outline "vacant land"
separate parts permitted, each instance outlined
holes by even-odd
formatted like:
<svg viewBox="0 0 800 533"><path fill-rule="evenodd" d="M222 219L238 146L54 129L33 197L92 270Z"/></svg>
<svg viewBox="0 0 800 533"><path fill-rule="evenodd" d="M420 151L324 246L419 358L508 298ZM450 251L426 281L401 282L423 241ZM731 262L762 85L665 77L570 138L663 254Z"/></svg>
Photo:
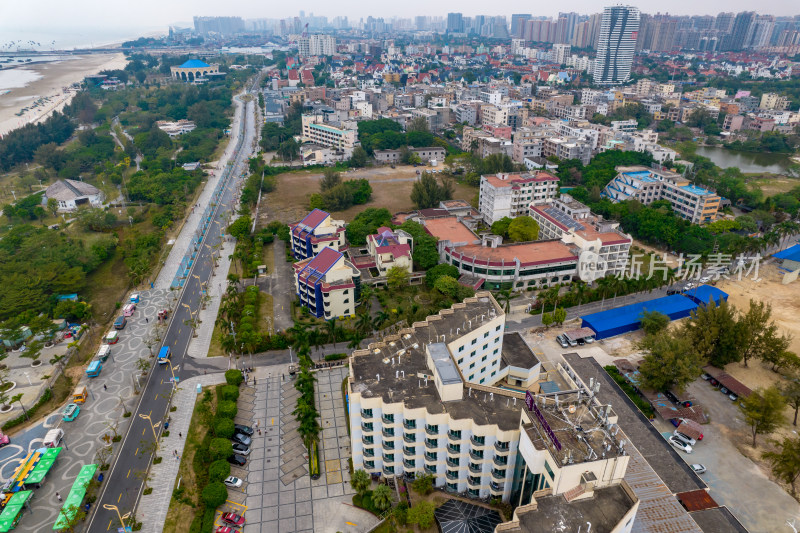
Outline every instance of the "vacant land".
<svg viewBox="0 0 800 533"><path fill-rule="evenodd" d="M755 174L756 178L749 181L749 184L761 190L765 197L770 197L777 194L786 193L800 185L800 180L780 175L770 174Z"/></svg>
<svg viewBox="0 0 800 533"><path fill-rule="evenodd" d="M369 180L373 190L372 199L368 204L354 206L344 211L331 213L335 218L349 221L366 208L372 207L387 208L391 213L413 210L414 206L410 199L411 190L414 182L417 178L416 170L430 170L430 167L421 167L403 166L393 169L387 166L347 171L342 174L343 180L364 178ZM259 226L274 220L285 222L293 222L301 219L308 211L309 198L314 193L319 192L319 182L324 174L316 169L312 171L291 171L277 176L277 189L266 196L266 202L262 202L262 209L259 216ZM477 192L477 188L456 183L454 197L470 202Z"/></svg>

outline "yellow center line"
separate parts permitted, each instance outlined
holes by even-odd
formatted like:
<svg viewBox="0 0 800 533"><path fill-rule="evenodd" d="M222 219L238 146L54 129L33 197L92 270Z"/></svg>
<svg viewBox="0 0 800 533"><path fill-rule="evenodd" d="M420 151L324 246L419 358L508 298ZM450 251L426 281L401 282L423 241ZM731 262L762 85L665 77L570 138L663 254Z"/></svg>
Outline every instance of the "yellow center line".
<svg viewBox="0 0 800 533"><path fill-rule="evenodd" d="M143 429L143 431L142 435L146 434L145 433L145 429Z"/></svg>
<svg viewBox="0 0 800 533"><path fill-rule="evenodd" d="M131 471L131 470L130 468L126 476L126 479L129 478ZM134 455L138 454L138 449L137 447L136 454Z"/></svg>
<svg viewBox="0 0 800 533"><path fill-rule="evenodd" d="M113 519L110 519L107 529L107 530L111 530L110 529L112 522Z"/></svg>
<svg viewBox="0 0 800 533"><path fill-rule="evenodd" d="M122 496L121 492L118 498L118 503L120 502L121 498L121 494Z"/></svg>
<svg viewBox="0 0 800 533"><path fill-rule="evenodd" d="M158 393L156 393L154 397L154 400L157 400L158 398ZM163 378L162 380L162 385L163 383Z"/></svg>

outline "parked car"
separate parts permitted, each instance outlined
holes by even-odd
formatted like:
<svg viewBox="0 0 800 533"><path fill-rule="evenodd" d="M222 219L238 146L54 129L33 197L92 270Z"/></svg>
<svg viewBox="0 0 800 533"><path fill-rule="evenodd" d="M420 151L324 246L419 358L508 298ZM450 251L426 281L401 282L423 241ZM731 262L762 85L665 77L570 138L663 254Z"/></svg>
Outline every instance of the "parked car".
<svg viewBox="0 0 800 533"><path fill-rule="evenodd" d="M238 527L245 525L245 520L243 516L230 512L222 514L222 521L233 526Z"/></svg>
<svg viewBox="0 0 800 533"><path fill-rule="evenodd" d="M254 432L253 428L248 426L239 424L235 424L234 429L235 427L235 432L243 434L247 436L252 436Z"/></svg>
<svg viewBox="0 0 800 533"><path fill-rule="evenodd" d="M728 398L732 401L734 402L738 401L739 398L737 394L731 392L731 393L728 394Z"/></svg>
<svg viewBox="0 0 800 533"><path fill-rule="evenodd" d="M679 439L685 443L691 446L695 446L696 444L696 440L692 438L687 435L676 430L673 432L673 436Z"/></svg>
<svg viewBox="0 0 800 533"><path fill-rule="evenodd" d="M706 381L710 380L711 378L712 377L708 374L707 373L703 373L701 376L702 379Z"/></svg>
<svg viewBox="0 0 800 533"><path fill-rule="evenodd" d="M591 344L591 343L595 342L595 338L591 336L589 336L584 339L587 344Z"/></svg>
<svg viewBox="0 0 800 533"><path fill-rule="evenodd" d="M706 472L706 468L704 465L700 464L691 464L690 466L695 473L698 474L702 474Z"/></svg>
<svg viewBox="0 0 800 533"><path fill-rule="evenodd" d="M705 277L701 277L698 281L700 284L704 284L710 282L711 280L711 278L707 276L703 276Z"/></svg>
<svg viewBox="0 0 800 533"><path fill-rule="evenodd" d="M676 437L673 436L668 439L668 441L671 445L681 451L688 454L692 453L692 447Z"/></svg>
<svg viewBox="0 0 800 533"><path fill-rule="evenodd" d="M729 394L729 390L725 387L724 386L720 388L720 391L721 393L726 395Z"/></svg>
<svg viewBox="0 0 800 533"><path fill-rule="evenodd" d="M719 383L715 378L711 377L708 381L712 386L716 386L720 384Z"/></svg>
<svg viewBox="0 0 800 533"><path fill-rule="evenodd" d="M569 347L569 343L568 342L564 337L560 335L556 339L560 346L564 348L568 348Z"/></svg>
<svg viewBox="0 0 800 533"><path fill-rule="evenodd" d="M232 527L222 525L224 526L220 526L216 529L215 533L232 533L235 531Z"/></svg>
<svg viewBox="0 0 800 533"><path fill-rule="evenodd" d="M246 458L238 454L231 455L233 456L228 457L228 462L236 466L238 466L242 467L246 464L247 460Z"/></svg>
<svg viewBox="0 0 800 533"><path fill-rule="evenodd" d="M584 339L582 338L578 339L576 340L578 341L576 341L579 346L584 346L586 343Z"/></svg>
<svg viewBox="0 0 800 533"><path fill-rule="evenodd" d="M247 436L240 433L236 433L233 437L232 440L237 443L244 444L242 445L248 446L251 444L252 440L251 438Z"/></svg>
<svg viewBox="0 0 800 533"><path fill-rule="evenodd" d="M679 401L677 397L670 391L665 391L664 394L670 401L676 404L680 402Z"/></svg>
<svg viewBox="0 0 800 533"><path fill-rule="evenodd" d="M243 456L246 457L250 454L250 450L251 451L249 447L242 444L237 443L233 443L233 450L235 454L238 454Z"/></svg>
<svg viewBox="0 0 800 533"><path fill-rule="evenodd" d="M224 480L224 484L229 487L236 488L241 487L243 482L242 479L238 478L234 476L229 476Z"/></svg>
<svg viewBox="0 0 800 533"><path fill-rule="evenodd" d="M70 422L76 419L80 412L80 408L76 403L71 403L67 405L62 414L62 419L65 421Z"/></svg>
<svg viewBox="0 0 800 533"><path fill-rule="evenodd" d="M114 328L118 330L121 330L125 328L127 321L125 315L117 317L117 318L114 323Z"/></svg>

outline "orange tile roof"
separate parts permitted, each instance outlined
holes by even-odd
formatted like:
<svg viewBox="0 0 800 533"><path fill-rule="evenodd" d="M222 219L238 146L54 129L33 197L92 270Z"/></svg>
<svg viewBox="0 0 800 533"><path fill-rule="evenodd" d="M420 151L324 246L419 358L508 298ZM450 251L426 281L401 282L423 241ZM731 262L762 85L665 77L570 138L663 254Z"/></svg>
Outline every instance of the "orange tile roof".
<svg viewBox="0 0 800 533"><path fill-rule="evenodd" d="M478 264L508 265L514 264L517 259L522 266L560 262L573 261L577 260L577 254L567 245L559 241L554 240L550 241L542 241L504 245L494 248L477 245L470 245L457 247L452 251L453 255L474 259L473 263Z"/></svg>
<svg viewBox="0 0 800 533"><path fill-rule="evenodd" d="M427 232L440 240L448 240L455 243L466 242L470 243L479 241L478 237L454 216L450 217L446 217L427 219L423 221L423 223Z"/></svg>

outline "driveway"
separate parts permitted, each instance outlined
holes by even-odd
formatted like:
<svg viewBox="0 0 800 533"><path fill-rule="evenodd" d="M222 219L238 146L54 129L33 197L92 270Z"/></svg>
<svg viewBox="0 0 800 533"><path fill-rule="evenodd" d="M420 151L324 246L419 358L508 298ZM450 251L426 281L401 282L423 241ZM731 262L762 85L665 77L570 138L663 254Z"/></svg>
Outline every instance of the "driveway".
<svg viewBox="0 0 800 533"><path fill-rule="evenodd" d="M731 441L731 434L746 429L742 416L734 403L703 380L698 380L688 386L688 390L698 401L710 416L711 422L703 427L704 439L695 446L692 454L680 456L688 463L699 463L705 465L708 471L700 477L709 485L712 497L720 504L728 507L752 533L765 533L789 531L785 523L787 519L800 516L800 504L775 483L752 461L740 453ZM671 424L658 420L656 424L660 431L670 431L674 429Z"/></svg>

